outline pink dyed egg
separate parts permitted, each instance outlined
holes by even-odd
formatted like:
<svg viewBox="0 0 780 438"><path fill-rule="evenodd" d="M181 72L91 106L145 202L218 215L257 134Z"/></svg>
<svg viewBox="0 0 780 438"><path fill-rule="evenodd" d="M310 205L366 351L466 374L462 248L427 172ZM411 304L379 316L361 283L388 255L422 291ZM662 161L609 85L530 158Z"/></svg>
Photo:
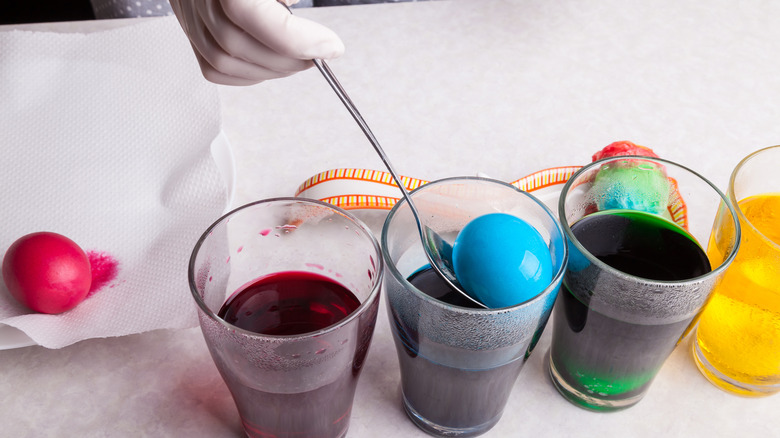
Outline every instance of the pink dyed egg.
<svg viewBox="0 0 780 438"><path fill-rule="evenodd" d="M61 313L71 309L84 300L91 287L92 277L90 262L86 254L75 242L64 236L50 232L36 232L21 237L9 247L3 259L2 268L3 279L8 289L17 301L34 311L51 314Z"/></svg>

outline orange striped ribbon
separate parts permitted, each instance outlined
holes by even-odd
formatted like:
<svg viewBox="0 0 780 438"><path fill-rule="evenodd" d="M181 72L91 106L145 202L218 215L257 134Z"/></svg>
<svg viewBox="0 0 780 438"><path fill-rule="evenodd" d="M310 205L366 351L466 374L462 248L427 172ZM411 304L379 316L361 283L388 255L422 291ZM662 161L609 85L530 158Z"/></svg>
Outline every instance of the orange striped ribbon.
<svg viewBox="0 0 780 438"><path fill-rule="evenodd" d="M383 186L395 187L395 183L391 175L387 172L369 169L347 168L340 168L325 171L317 174L304 181L296 190L295 196L309 195L305 192L315 189L329 182L352 182L360 184L379 184ZM326 196L313 196L320 200L347 210L356 209L366 209L389 210L398 202L399 197L383 195L355 193L339 194L330 193ZM582 166L566 166L545 169L526 176L515 181L510 184L523 191L530 192L565 183ZM668 206L669 212L674 222L686 229L688 228L687 207L679 193L677 181L670 178L674 191L672 203ZM401 182L407 190L412 191L430 181L400 175Z"/></svg>

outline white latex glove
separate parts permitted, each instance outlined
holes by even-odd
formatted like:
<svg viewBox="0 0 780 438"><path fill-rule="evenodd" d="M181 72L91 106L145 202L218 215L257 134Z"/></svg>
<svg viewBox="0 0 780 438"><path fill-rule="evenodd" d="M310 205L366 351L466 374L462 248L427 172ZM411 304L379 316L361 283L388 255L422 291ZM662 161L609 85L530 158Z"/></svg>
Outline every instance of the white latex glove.
<svg viewBox="0 0 780 438"><path fill-rule="evenodd" d="M184 31L190 40L205 78L212 82L229 85L250 85L270 79L288 76L312 66L312 58L329 59L340 56L344 51L344 44L333 31L315 22L293 15L281 4L274 0L170 0L171 5ZM300 0L283 0L288 6Z"/></svg>

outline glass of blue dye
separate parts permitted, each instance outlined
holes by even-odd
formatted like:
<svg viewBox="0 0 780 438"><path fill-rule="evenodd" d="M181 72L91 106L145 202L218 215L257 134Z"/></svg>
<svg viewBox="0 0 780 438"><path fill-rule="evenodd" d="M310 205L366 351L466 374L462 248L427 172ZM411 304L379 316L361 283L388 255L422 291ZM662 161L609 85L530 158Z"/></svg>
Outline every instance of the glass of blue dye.
<svg viewBox="0 0 780 438"><path fill-rule="evenodd" d="M554 272L551 283L538 295L514 306L496 309L474 308L469 301L447 287L430 269L409 206L403 201L398 202L388 215L382 231L381 244L386 266L385 285L388 315L400 365L403 406L410 419L421 429L433 435L468 437L483 434L498 422L521 369L533 350L548 320L562 280L567 258L567 247L562 228L551 211L535 197L503 182L482 178L459 177L430 182L411 193L421 214L431 219L429 224L446 239L453 239L472 218L491 213L513 214L534 226L548 246Z"/></svg>

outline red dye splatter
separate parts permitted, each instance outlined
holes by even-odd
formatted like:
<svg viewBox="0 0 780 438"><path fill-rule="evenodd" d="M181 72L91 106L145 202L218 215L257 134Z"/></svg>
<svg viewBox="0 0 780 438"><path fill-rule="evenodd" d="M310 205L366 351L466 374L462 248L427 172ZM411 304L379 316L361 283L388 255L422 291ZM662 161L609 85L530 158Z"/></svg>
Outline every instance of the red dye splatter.
<svg viewBox="0 0 780 438"><path fill-rule="evenodd" d="M108 283L114 280L118 272L118 261L109 254L104 252L94 251L89 251L87 255L90 262L92 274L92 283L89 291L87 297L91 296L102 288Z"/></svg>
<svg viewBox="0 0 780 438"><path fill-rule="evenodd" d="M263 229L265 230L261 230L259 234L261 234L263 236L267 236L271 231L271 229Z"/></svg>

